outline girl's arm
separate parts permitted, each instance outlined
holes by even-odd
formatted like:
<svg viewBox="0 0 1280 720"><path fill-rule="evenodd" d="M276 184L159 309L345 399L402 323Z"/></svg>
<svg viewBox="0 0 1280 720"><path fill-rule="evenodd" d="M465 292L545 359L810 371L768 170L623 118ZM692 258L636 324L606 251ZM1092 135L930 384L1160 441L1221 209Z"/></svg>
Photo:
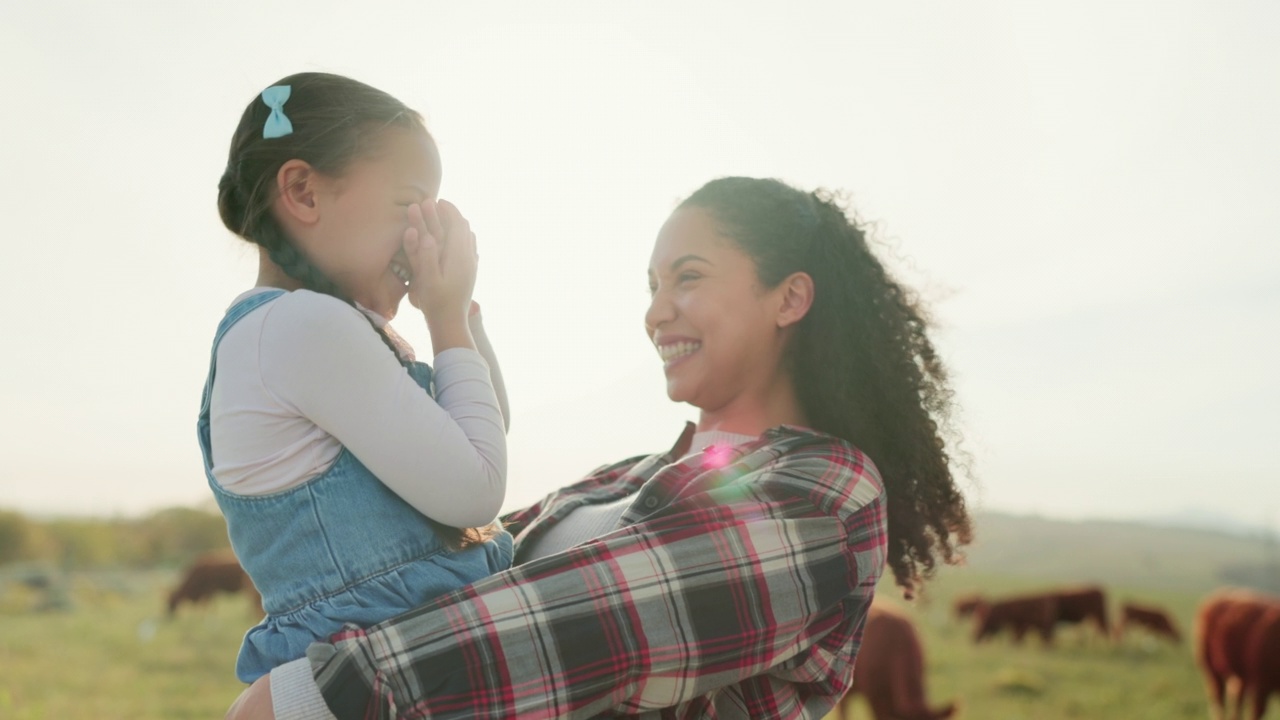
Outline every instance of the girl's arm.
<svg viewBox="0 0 1280 720"><path fill-rule="evenodd" d="M259 371L264 388L288 411L302 415L338 440L387 486L425 515L445 524L460 527L482 526L495 519L505 495L506 449L503 416L493 389L488 365L477 351L462 347L447 349L434 359L436 400L417 385L358 311L335 298L299 290L280 298L268 307L259 344Z"/></svg>
<svg viewBox="0 0 1280 720"><path fill-rule="evenodd" d="M822 452L798 450L763 469L745 473L678 500L651 517L576 548L499 573L368 630L352 628L307 651L320 691L337 717L589 717L609 712L636 713L672 707L674 718L718 713L760 718L829 709L847 687L864 620L885 557L885 519L880 482L855 451L833 455L825 445ZM281 698L299 689L275 687Z"/></svg>
<svg viewBox="0 0 1280 720"><path fill-rule="evenodd" d="M490 378L504 421L504 428L509 432L511 420L509 404L501 371L495 352L484 328L478 303L473 302L472 311L468 318L468 322L478 351L488 364L490 371Z"/></svg>

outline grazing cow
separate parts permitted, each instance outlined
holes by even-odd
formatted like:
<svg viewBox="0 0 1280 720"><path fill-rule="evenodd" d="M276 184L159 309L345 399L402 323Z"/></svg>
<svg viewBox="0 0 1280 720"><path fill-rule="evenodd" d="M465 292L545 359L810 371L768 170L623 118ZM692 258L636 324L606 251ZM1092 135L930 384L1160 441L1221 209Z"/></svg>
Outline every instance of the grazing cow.
<svg viewBox="0 0 1280 720"><path fill-rule="evenodd" d="M1280 694L1280 602L1275 602L1255 620L1245 649L1243 666L1245 685L1251 687L1253 710L1250 720L1260 720L1265 714L1269 696L1273 693Z"/></svg>
<svg viewBox="0 0 1280 720"><path fill-rule="evenodd" d="M1105 593L1101 588L1092 586L1024 595L993 602L979 601L974 612L977 622L974 638L976 643L1008 626L1012 631L1016 642L1020 642L1028 630L1036 630L1047 645L1052 642L1056 623L1078 624L1091 620L1105 636L1109 633Z"/></svg>
<svg viewBox="0 0 1280 720"><path fill-rule="evenodd" d="M994 635L1007 627L1013 632L1015 642L1020 642L1029 630L1037 630L1045 644L1052 643L1054 627L1058 618L1057 597L1043 594L1008 598L997 601L983 601L978 604L974 612L976 623L973 639L975 643Z"/></svg>
<svg viewBox="0 0 1280 720"><path fill-rule="evenodd" d="M1280 628L1270 627L1280 605L1279 599L1239 590L1224 590L1212 594L1200 605L1195 622L1195 657L1204 674L1214 718L1222 718L1230 705L1235 707L1232 717L1239 717L1243 710L1246 699L1253 696L1255 720L1261 717L1277 672L1280 647L1274 640L1280 637Z"/></svg>
<svg viewBox="0 0 1280 720"><path fill-rule="evenodd" d="M181 603L185 601L195 604L203 604L216 594L221 592L233 594L243 592L248 595L255 609L261 613L261 597L249 578L233 555L223 552L211 552L198 557L188 568L181 582L170 594L168 600L168 613L171 618Z"/></svg>
<svg viewBox="0 0 1280 720"><path fill-rule="evenodd" d="M1078 624L1091 619L1105 637L1111 632L1108 623L1105 592L1099 587L1091 586L1073 589L1059 590L1052 593L1056 599L1058 622Z"/></svg>
<svg viewBox="0 0 1280 720"><path fill-rule="evenodd" d="M856 660L852 686L835 710L835 718L851 717L852 698L859 693L867 698L875 720L941 720L951 717L955 711L954 702L936 710L929 709L925 703L923 650L918 635L910 619L899 611L877 602L870 607L860 649Z"/></svg>
<svg viewBox="0 0 1280 720"><path fill-rule="evenodd" d="M973 615L978 606L983 602L983 597L978 594L971 594L958 597L953 602L953 611L954 617L958 620L962 620Z"/></svg>
<svg viewBox="0 0 1280 720"><path fill-rule="evenodd" d="M1129 627L1136 626L1143 628L1156 635L1165 637L1175 643L1181 643L1181 635L1166 611L1157 607L1126 602L1122 605L1120 618L1114 629L1115 638L1118 640Z"/></svg>

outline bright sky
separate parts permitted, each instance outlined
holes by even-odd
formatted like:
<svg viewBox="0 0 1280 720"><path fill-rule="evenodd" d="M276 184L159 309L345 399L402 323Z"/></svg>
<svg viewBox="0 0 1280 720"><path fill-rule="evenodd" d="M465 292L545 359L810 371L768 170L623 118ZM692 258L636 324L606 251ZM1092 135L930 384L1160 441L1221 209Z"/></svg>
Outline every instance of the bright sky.
<svg viewBox="0 0 1280 720"><path fill-rule="evenodd" d="M693 409L666 400L659 361L642 333L648 254L656 230L679 199L713 176L747 174L848 190L906 278L933 301L980 481L972 496L979 507L1060 516L1147 517L1192 509L1280 525L1280 385L1273 367L1280 346L1280 6L1272 2L834 2L452 3L78 2L46 0L0 5L0 213L8 248L0 269L0 324L8 336L0 360L0 505L34 512L129 513L208 499L193 428L214 328L229 301L255 281L256 254L220 226L214 200L232 131L245 104L272 80L303 69L343 73L382 88L423 112L444 154L443 194L464 209L479 237L482 261L477 293L506 374L513 408L509 507L524 504L602 463L668 447ZM407 302L395 326L421 349L430 344Z"/></svg>

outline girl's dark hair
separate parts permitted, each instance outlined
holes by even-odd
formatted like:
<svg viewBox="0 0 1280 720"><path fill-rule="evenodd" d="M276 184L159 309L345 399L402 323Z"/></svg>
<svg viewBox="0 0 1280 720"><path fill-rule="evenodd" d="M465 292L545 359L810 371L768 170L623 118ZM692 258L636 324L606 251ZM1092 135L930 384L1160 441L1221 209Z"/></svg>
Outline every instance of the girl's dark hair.
<svg viewBox="0 0 1280 720"><path fill-rule="evenodd" d="M292 88L283 110L294 130L283 137L263 138L263 129L271 109L256 95L244 112L232 138L227 165L218 187L218 210L224 225L238 236L265 249L273 262L304 288L337 298L355 307L355 302L305 256L282 228L270 210L276 195L276 178L281 167L291 159L301 159L321 174L339 178L353 161L368 152L388 127L405 127L426 132L421 116L387 93L357 81L334 74L308 72L288 76L274 83ZM491 528L453 528L429 519L444 541L454 547L463 547L487 538ZM370 324L393 354L400 358L387 333L370 319Z"/></svg>
<svg viewBox="0 0 1280 720"><path fill-rule="evenodd" d="M915 295L892 278L868 246L865 232L829 192L806 193L777 180L733 177L710 181L679 205L709 211L721 230L755 261L759 282L771 289L797 271L812 276L816 293L810 310L799 323L784 358L803 410L815 429L845 439L867 454L879 469L887 491L888 559L896 580L908 595L935 571L937 554L947 563L958 562L958 548L971 540L971 524L963 497L954 480L946 440L959 440L952 421L953 395L944 366L928 335L929 320Z"/></svg>

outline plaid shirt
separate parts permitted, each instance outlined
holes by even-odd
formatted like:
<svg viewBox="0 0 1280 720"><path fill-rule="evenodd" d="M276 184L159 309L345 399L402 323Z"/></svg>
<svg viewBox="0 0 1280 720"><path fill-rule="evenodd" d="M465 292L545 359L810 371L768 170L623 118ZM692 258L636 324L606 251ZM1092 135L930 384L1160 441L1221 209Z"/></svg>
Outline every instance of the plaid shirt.
<svg viewBox="0 0 1280 720"><path fill-rule="evenodd" d="M683 457L693 431L691 425L671 452L609 465L503 520L516 538L517 562L522 548L580 505L636 496L614 531L564 552L530 561L443 596L422 607L368 629L349 628L307 652L324 699L339 718L548 718L610 716L678 718L815 718L828 711L848 688L867 610L886 559L886 524L883 485L870 459L840 439L800 428L776 427L754 441L732 448L714 447Z"/></svg>

